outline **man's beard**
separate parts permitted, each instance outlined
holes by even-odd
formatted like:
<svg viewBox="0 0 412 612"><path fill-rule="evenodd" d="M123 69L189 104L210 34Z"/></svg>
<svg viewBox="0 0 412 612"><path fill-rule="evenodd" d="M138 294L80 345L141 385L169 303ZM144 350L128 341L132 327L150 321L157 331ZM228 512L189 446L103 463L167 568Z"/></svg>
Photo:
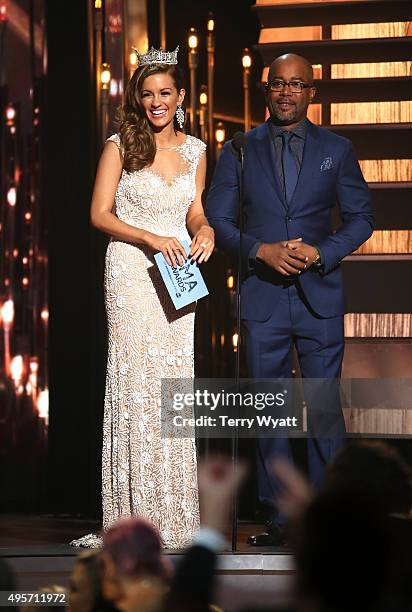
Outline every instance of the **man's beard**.
<svg viewBox="0 0 412 612"><path fill-rule="evenodd" d="M287 125L296 121L298 113L296 105L291 106L290 110L286 111L282 111L278 108L276 103L270 105L269 109L272 120L276 123Z"/></svg>

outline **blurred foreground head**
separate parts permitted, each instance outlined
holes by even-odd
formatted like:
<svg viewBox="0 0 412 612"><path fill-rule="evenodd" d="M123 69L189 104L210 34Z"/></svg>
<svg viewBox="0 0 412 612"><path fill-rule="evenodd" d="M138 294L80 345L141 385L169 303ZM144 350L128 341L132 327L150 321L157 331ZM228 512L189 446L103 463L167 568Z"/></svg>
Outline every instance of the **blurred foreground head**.
<svg viewBox="0 0 412 612"><path fill-rule="evenodd" d="M394 448L383 442L362 441L349 444L341 450L327 470L326 478L322 490L306 509L298 531L296 561L297 559L299 589L304 601L312 605L317 612L371 611L378 612L391 609L399 611L408 609L406 601L412 601L412 521L410 515L412 503L412 481L410 468Z"/></svg>
<svg viewBox="0 0 412 612"><path fill-rule="evenodd" d="M162 600L166 590L170 573L168 564L162 556L162 548L160 536L156 528L149 522L139 517L121 520L115 524L104 534L102 558L103 566L103 576L102 585L103 595L119 609L128 611L135 610L155 610L160 609Z"/></svg>
<svg viewBox="0 0 412 612"><path fill-rule="evenodd" d="M325 481L325 490L349 490L363 498L367 497L375 502L384 514L398 514L408 516L412 508L412 472L410 466L404 461L395 448L382 441L363 441L350 443L341 450L327 470Z"/></svg>
<svg viewBox="0 0 412 612"><path fill-rule="evenodd" d="M70 577L69 596L69 604L70 612L115 612L116 610L111 603L105 600L102 593L101 576L101 562L99 549L82 552L77 559Z"/></svg>
<svg viewBox="0 0 412 612"><path fill-rule="evenodd" d="M334 490L320 493L305 511L300 527L296 555L298 584L300 596L309 608L321 612L345 612L349 611L378 612L390 588L391 568L395 555L389 527L389 520L370 499L363 499L348 491Z"/></svg>

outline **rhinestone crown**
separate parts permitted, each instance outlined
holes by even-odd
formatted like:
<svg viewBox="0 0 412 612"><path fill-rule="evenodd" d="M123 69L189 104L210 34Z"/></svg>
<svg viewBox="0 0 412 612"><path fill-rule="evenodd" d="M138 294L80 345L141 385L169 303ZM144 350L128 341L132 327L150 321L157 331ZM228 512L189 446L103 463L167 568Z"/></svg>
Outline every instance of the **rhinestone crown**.
<svg viewBox="0 0 412 612"><path fill-rule="evenodd" d="M177 56L179 49L178 45L175 50L170 52L156 49L152 46L150 50L145 54L141 54L135 49L134 49L138 57L138 66L154 64L161 64L174 65L178 63Z"/></svg>

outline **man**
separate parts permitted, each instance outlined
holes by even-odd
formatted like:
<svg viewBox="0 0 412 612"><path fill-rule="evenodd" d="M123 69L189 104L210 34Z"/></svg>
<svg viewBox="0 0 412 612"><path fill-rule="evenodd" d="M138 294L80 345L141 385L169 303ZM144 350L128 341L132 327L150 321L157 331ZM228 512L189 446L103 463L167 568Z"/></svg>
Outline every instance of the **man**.
<svg viewBox="0 0 412 612"><path fill-rule="evenodd" d="M292 346L296 346L302 377L340 379L344 345L343 318L345 307L340 261L370 237L374 226L369 194L350 141L314 124L307 119L308 106L315 96L312 67L305 58L292 54L286 54L276 59L270 66L265 96L271 119L248 133L245 149L244 230L242 241L242 258L250 274L242 286L241 316L244 324L249 376L261 378L290 378ZM221 151L208 197L206 212L210 223L215 229L218 245L233 255L239 254L239 231L237 225L239 206L239 163L228 142ZM258 440L258 476L260 501L269 506L280 490L270 467L275 456L291 457L289 440L275 438ZM308 465L312 483L319 486L326 466L341 445L341 438L308 439ZM251 537L250 543L256 545L281 544L283 517L271 510L268 533ZM330 215L337 201L342 222L336 232L332 231Z"/></svg>

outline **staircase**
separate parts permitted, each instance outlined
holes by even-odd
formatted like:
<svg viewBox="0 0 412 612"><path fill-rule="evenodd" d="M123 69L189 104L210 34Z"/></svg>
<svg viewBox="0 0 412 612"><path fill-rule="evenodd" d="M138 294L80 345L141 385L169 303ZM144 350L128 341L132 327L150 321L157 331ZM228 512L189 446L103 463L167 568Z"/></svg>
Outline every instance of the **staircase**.
<svg viewBox="0 0 412 612"><path fill-rule="evenodd" d="M370 187L376 220L375 233L367 243L342 263L347 293L349 314L345 317L346 346L343 375L347 378L410 378L412 373L412 142L412 0L302 0L298 1L258 0L254 7L262 28L257 48L265 65L261 80L266 81L268 67L273 59L282 54L292 52L306 57L314 66L317 94L309 113L311 120L351 140L357 153L365 177ZM393 435L412 434L412 410L380 410L378 419L373 410L364 415L360 409L353 409L348 416L348 429L354 433Z"/></svg>

